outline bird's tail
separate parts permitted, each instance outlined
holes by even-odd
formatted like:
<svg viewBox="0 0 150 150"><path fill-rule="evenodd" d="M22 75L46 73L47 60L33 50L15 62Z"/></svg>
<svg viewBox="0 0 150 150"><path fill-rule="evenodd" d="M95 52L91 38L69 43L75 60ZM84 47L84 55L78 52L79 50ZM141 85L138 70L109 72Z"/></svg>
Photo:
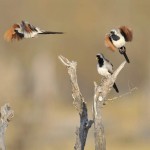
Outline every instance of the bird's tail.
<svg viewBox="0 0 150 150"><path fill-rule="evenodd" d="M125 51L123 54L127 62L130 63L130 61Z"/></svg>
<svg viewBox="0 0 150 150"><path fill-rule="evenodd" d="M122 54L125 58L128 63L130 63L130 61L126 53L126 48L125 47L121 47L119 50L120 54Z"/></svg>
<svg viewBox="0 0 150 150"><path fill-rule="evenodd" d="M65 34L62 32L58 32L48 31L44 31L38 34Z"/></svg>
<svg viewBox="0 0 150 150"><path fill-rule="evenodd" d="M113 88L117 91L115 92L119 93L118 87L117 87L116 83L114 83Z"/></svg>

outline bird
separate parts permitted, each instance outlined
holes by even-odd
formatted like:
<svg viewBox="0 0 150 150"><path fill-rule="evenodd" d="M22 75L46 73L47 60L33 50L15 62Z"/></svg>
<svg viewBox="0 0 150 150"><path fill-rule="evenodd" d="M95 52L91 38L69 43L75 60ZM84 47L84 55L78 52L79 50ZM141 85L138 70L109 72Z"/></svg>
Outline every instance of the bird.
<svg viewBox="0 0 150 150"><path fill-rule="evenodd" d="M99 54L97 54L96 57L98 62L97 65L97 70L99 74L105 77L106 77L113 74L113 66L111 62L110 64L110 61L104 57L105 56L101 53ZM115 82L113 85L113 87L118 94L119 92L118 88Z"/></svg>
<svg viewBox="0 0 150 150"><path fill-rule="evenodd" d="M106 34L105 39L105 43L106 47L107 47L113 51L116 51L118 49L120 53L121 54L123 55L128 63L130 63L130 61L126 53L126 48L125 46L126 42L131 42L133 38L133 34L132 29L128 28L130 27L124 26L122 26L116 29L112 29L109 34Z"/></svg>
<svg viewBox="0 0 150 150"><path fill-rule="evenodd" d="M4 39L9 42L9 41L18 40L18 41L24 39L28 38L32 38L37 37L38 34L63 34L63 32L58 32L48 31L42 30L38 27L36 27L32 25L26 21L21 21L20 25L19 23L17 23L13 24L5 33L4 35Z"/></svg>

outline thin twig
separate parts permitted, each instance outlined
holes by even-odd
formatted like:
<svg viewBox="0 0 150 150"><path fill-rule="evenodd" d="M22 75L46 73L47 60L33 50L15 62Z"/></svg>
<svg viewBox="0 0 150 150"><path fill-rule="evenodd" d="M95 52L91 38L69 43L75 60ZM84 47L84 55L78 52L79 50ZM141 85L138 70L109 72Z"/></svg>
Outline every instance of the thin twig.
<svg viewBox="0 0 150 150"><path fill-rule="evenodd" d="M113 101L124 97L128 95L133 94L131 93L137 90L139 89L136 87L135 87L131 89L130 90L130 91L115 97L111 98L112 99L107 99L107 101Z"/></svg>

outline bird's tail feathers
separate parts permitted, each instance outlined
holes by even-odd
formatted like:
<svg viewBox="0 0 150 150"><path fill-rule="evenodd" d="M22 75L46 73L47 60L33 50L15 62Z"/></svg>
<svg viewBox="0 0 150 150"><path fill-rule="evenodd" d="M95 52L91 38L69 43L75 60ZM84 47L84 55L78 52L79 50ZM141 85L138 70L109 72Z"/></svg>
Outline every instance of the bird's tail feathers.
<svg viewBox="0 0 150 150"><path fill-rule="evenodd" d="M123 54L127 62L130 63L130 61L125 51Z"/></svg>
<svg viewBox="0 0 150 150"><path fill-rule="evenodd" d="M40 33L38 34L63 34L63 32L59 32L47 31L43 31Z"/></svg>
<svg viewBox="0 0 150 150"><path fill-rule="evenodd" d="M113 86L113 87L118 94L119 92L118 88L115 82Z"/></svg>

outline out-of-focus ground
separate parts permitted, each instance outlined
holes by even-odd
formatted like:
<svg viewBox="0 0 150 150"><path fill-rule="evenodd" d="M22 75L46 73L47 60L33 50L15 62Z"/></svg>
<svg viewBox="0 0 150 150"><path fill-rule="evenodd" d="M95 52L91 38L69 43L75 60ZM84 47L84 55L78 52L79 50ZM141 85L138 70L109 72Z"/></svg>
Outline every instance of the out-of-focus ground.
<svg viewBox="0 0 150 150"><path fill-rule="evenodd" d="M125 59L118 52L114 53L105 48L104 43L104 36L112 28L122 25L129 25L133 30L134 34L134 38L133 42L127 44L127 53L132 63L126 65L120 74L116 82L121 92L117 95L113 89L107 98L111 98L128 92L130 88L137 87L138 90L124 97L113 102L108 103L103 109L103 119L107 143L107 149L112 150L134 150L149 150L150 144L150 93L149 95L150 67L150 37L149 39L150 31L150 0L144 0L141 1L133 0L63 0L0 0L0 93L0 106L7 102L9 102L15 112L15 117L9 126L5 137L7 149L24 150L56 150L61 149L68 150L73 149L75 141L75 129L79 122L78 114L72 105L72 101L70 84L66 68L62 65L58 59L58 55L62 54L70 60L74 60L78 62L77 71L79 84L83 95L86 99L89 110L89 116L92 117L91 109L92 105L94 88L93 81L100 82L100 77L97 73L96 68L96 62L95 55L101 51L114 65L115 69ZM42 29L54 31L64 31L65 35L47 35L32 39L28 39L17 42L7 43L3 38L4 32L14 23L19 22L25 20ZM94 149L93 129L92 127L87 138L86 150Z"/></svg>

